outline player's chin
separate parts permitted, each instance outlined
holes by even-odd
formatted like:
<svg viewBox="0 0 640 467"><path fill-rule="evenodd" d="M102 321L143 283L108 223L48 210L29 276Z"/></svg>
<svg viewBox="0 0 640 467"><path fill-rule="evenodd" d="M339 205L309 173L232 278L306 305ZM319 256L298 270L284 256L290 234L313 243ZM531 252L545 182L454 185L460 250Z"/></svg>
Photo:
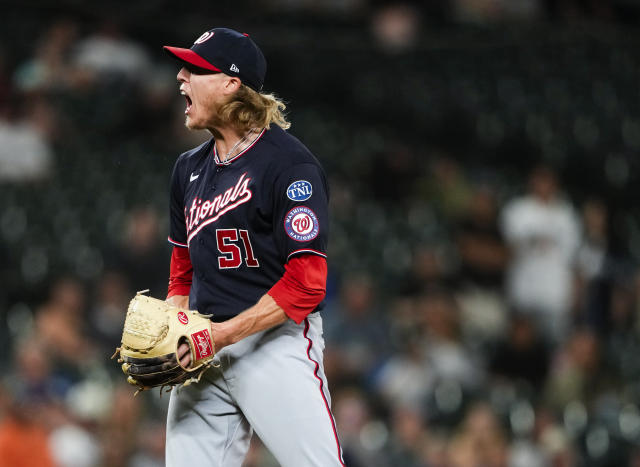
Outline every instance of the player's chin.
<svg viewBox="0 0 640 467"><path fill-rule="evenodd" d="M198 121L188 115L185 117L185 121L184 124L187 129L192 130L201 130L205 128L202 124L198 123Z"/></svg>

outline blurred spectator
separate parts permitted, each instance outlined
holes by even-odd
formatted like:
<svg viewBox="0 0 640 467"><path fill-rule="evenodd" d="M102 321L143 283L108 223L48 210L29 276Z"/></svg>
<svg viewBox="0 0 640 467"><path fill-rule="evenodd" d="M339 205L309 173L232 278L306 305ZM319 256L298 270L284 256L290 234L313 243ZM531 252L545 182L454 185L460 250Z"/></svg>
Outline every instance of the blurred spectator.
<svg viewBox="0 0 640 467"><path fill-rule="evenodd" d="M48 432L51 427L48 423L51 419L48 415L51 407L59 395L59 389L52 375L50 362L46 349L37 339L29 338L20 342L13 355L14 363L12 372L4 379L0 388L0 467L29 466L55 466L54 458L49 445Z"/></svg>
<svg viewBox="0 0 640 467"><path fill-rule="evenodd" d="M137 448L131 459L129 467L161 467L165 466L164 458L165 438L165 424L162 422L149 421L141 425L139 441Z"/></svg>
<svg viewBox="0 0 640 467"><path fill-rule="evenodd" d="M578 465L571 443L571 439L562 426L548 409L541 406L535 413L535 419L533 431L530 435L520 437L511 444L509 455L509 466L514 467L544 467L548 466L567 467Z"/></svg>
<svg viewBox="0 0 640 467"><path fill-rule="evenodd" d="M425 452L423 447L427 442L428 437L424 419L421 412L412 407L406 407L398 406L393 409L391 419L391 435L389 444L386 448L387 465L412 467L413 466L418 467L423 465Z"/></svg>
<svg viewBox="0 0 640 467"><path fill-rule="evenodd" d="M38 403L62 396L68 385L56 378L53 374L52 362L46 346L36 338L28 337L17 344L14 354L14 359L16 363L14 371L10 379L5 382L6 386L15 396Z"/></svg>
<svg viewBox="0 0 640 467"><path fill-rule="evenodd" d="M167 145L167 139L171 140L177 153L183 148L189 145L192 140L196 146L205 140L207 133L203 131L193 132L184 130L184 115L180 112L176 112L174 107L177 103L175 97L177 86L175 79L176 73L175 69L168 67L156 67L153 73L149 76L141 90L142 94L139 105L140 118L136 119L135 125L137 130L145 134L147 143L163 147ZM169 135L164 131L159 133L158 128L166 127L168 123L175 121L177 117L182 117L180 126L175 135ZM182 140L185 143L183 147Z"/></svg>
<svg viewBox="0 0 640 467"><path fill-rule="evenodd" d="M147 51L139 44L125 36L120 27L114 20L105 20L95 33L91 36L83 39L78 43L73 56L73 62L76 67L92 72L96 80L102 81L112 79L124 78L143 81L152 72L151 63Z"/></svg>
<svg viewBox="0 0 640 467"><path fill-rule="evenodd" d="M113 409L109 414L104 424L101 440L104 457L103 464L112 467L127 467L136 446L138 429L142 422L142 409L143 397L133 397L131 386L121 382L113 392L112 405Z"/></svg>
<svg viewBox="0 0 640 467"><path fill-rule="evenodd" d="M498 224L498 208L494 194L489 186L479 186L473 189L467 212L464 212L456 229L456 239L460 260L459 274L463 282L469 282L472 286L495 291L502 289L505 271L508 258L508 251Z"/></svg>
<svg viewBox="0 0 640 467"><path fill-rule="evenodd" d="M543 453L536 444L527 440L516 440L510 447L508 462L509 467L545 467L548 463Z"/></svg>
<svg viewBox="0 0 640 467"><path fill-rule="evenodd" d="M149 289L152 297L165 297L167 293L169 272L170 249L164 237L160 235L160 229L158 216L155 210L148 206L140 206L131 210L127 217L127 224L122 243L110 259L113 268L123 272L126 277L127 283L133 292Z"/></svg>
<svg viewBox="0 0 640 467"><path fill-rule="evenodd" d="M415 311L415 297L403 295L401 296L393 297L388 304L389 326L389 330L392 346L396 350L403 350L409 348L411 343L416 341L421 334L421 331L417 325L418 320Z"/></svg>
<svg viewBox="0 0 640 467"><path fill-rule="evenodd" d="M633 279L619 280L611 286L611 291L609 295L609 302L603 305L603 311L608 312L608 333L604 338L604 343L607 361L620 380L627 388L640 380L640 361L636 357L640 351L640 334L638 330L638 299L640 292L640 276L636 275ZM593 332L598 332L597 327Z"/></svg>
<svg viewBox="0 0 640 467"><path fill-rule="evenodd" d="M417 342L408 340L403 348L396 352L385 362L377 373L374 386L377 392L390 407L399 406L408 406L421 407L432 392L435 384L435 375L425 363L423 354Z"/></svg>
<svg viewBox="0 0 640 467"><path fill-rule="evenodd" d="M371 376L371 372L381 363L382 359L389 352L390 340L385 317L381 312L377 303L377 295L371 280L368 276L357 276L353 275L344 279L338 308L331 313L331 319L327 319L324 333L329 353L338 359L327 364L336 369L343 378L361 380Z"/></svg>
<svg viewBox="0 0 640 467"><path fill-rule="evenodd" d="M446 155L437 155L437 157L431 164L429 178L424 179L421 189L423 197L434 204L440 216L450 222L457 222L464 213L468 211L468 207L472 197L472 189L463 170L455 160Z"/></svg>
<svg viewBox="0 0 640 467"><path fill-rule="evenodd" d="M38 420L38 414L23 406L15 406L9 409L0 422L0 467L54 467L55 465L48 443L47 433L42 425Z"/></svg>
<svg viewBox="0 0 640 467"><path fill-rule="evenodd" d="M418 295L431 288L448 285L451 281L451 277L453 269L452 262L451 253L444 242L433 241L435 242L422 243L416 247L411 259L411 267L407 278L402 282L400 293L407 295Z"/></svg>
<svg viewBox="0 0 640 467"><path fill-rule="evenodd" d="M484 380L484 371L480 366L482 362L475 358L466 347L460 332L460 311L451 295L446 291L435 289L422 294L407 311L410 317L402 319L399 313L403 307L396 308L393 317L397 323L400 319L407 320L403 327L393 329L402 333L403 337L394 339L402 346L384 364L376 375L375 384L376 389L391 406L406 406L421 407L431 398L439 384L452 384L459 388L474 390ZM452 407L451 411L458 410L459 402L456 402L456 407Z"/></svg>
<svg viewBox="0 0 640 467"><path fill-rule="evenodd" d="M56 359L58 364L66 365L71 372L69 376L73 378L78 366L87 365L96 349L89 343L85 330L86 293L82 283L71 277L66 277L58 280L52 285L49 298L36 312L35 329L38 340L44 344L48 355Z"/></svg>
<svg viewBox="0 0 640 467"><path fill-rule="evenodd" d="M534 394L539 393L545 383L550 361L550 356L547 348L540 336L538 328L532 323L529 317L522 315L514 315L512 317L507 337L497 345L495 352L490 364L491 372L507 380L517 383L521 381L529 384Z"/></svg>
<svg viewBox="0 0 640 467"><path fill-rule="evenodd" d="M539 166L531 172L529 182L529 193L525 196L513 199L504 208L502 215L502 230L512 250L511 261L508 273L506 290L508 299L517 311L530 314L543 331L545 338L551 342L558 342L566 335L570 322L570 311L574 295L573 285L575 256L580 240L579 225L571 204L562 198L555 173L549 167Z"/></svg>
<svg viewBox="0 0 640 467"><path fill-rule="evenodd" d="M95 423L82 415L81 411L87 409L86 405L78 396L78 391L65 380L64 375L52 366L56 361L50 357L51 351L39 341L37 333L20 344L15 353L16 369L7 380L6 385L12 391L15 401L3 420L0 430L0 445L6 442L12 446L0 446L0 466L8 465L54 465L58 467L95 467L99 465L100 453L96 436L92 429ZM19 452L24 460L20 462L3 463L12 459ZM99 401L92 397L92 403L99 405Z"/></svg>
<svg viewBox="0 0 640 467"><path fill-rule="evenodd" d="M24 111L31 108L32 103L23 95L14 94L4 105L0 101L0 181L21 182L30 182L42 180L50 175L53 163L53 153L42 127L42 118L32 118ZM40 109L47 104L39 100ZM43 115L36 112L30 116L37 117Z"/></svg>
<svg viewBox="0 0 640 467"><path fill-rule="evenodd" d="M489 405L480 402L469 410L458 432L452 439L449 445L448 465L452 467L473 467L477 466L496 467L507 467L507 440L497 417Z"/></svg>
<svg viewBox="0 0 640 467"><path fill-rule="evenodd" d="M14 353L16 363L14 372L6 381L6 385L15 396L20 417L37 418L37 425L33 430L39 430L46 439L48 455L51 459L51 464L60 467L96 467L101 465L102 454L97 434L97 427L109 409L107 401L110 388L103 379L90 380L87 375L98 376L102 370L93 357L96 347L89 344L84 333L83 313L85 305L84 287L75 279L66 276L55 283L46 302L38 309L33 329L26 330ZM21 444L15 441L15 451L26 447L24 439ZM10 414L4 422L13 427L14 419ZM35 446L34 456L41 451ZM31 434L25 433L25 439L30 439ZM43 460L42 465L51 465ZM27 465L41 465L36 462Z"/></svg>
<svg viewBox="0 0 640 467"><path fill-rule="evenodd" d="M94 335L103 349L115 349L119 344L122 333L122 328L129 300L131 299L130 288L125 277L118 272L113 271L106 273L100 278L96 287L96 297L90 310L89 319Z"/></svg>
<svg viewBox="0 0 640 467"><path fill-rule="evenodd" d="M56 20L48 27L38 41L34 56L21 64L17 69L14 75L14 81L17 88L23 92L58 91L81 86L87 79L86 73L72 66L70 62L71 51L76 40L78 26L72 19Z"/></svg>
<svg viewBox="0 0 640 467"><path fill-rule="evenodd" d="M372 30L378 47L382 50L388 53L398 53L403 52L415 45L418 39L420 30L420 14L419 10L409 3L403 3L399 2L390 4L382 7L375 11L372 17Z"/></svg>
<svg viewBox="0 0 640 467"><path fill-rule="evenodd" d="M57 467L99 467L101 464L101 455L98 442L94 435L87 430L77 425L69 423L61 426L52 431L49 437L49 444Z"/></svg>
<svg viewBox="0 0 640 467"><path fill-rule="evenodd" d="M570 401L581 401L586 404L592 402L599 392L610 386L615 385L615 380L611 379L611 374L603 365L600 343L594 333L586 329L578 329L569 338L556 356L545 390L545 398L548 406L560 412Z"/></svg>
<svg viewBox="0 0 640 467"><path fill-rule="evenodd" d="M576 264L577 268L576 283L577 290L576 297L576 310L579 314L578 318L601 334L606 334L609 330L611 325L608 310L615 267L614 260L610 255L610 244L608 228L608 211L603 202L592 198L583 204L582 211L582 216L584 235L577 253Z"/></svg>
<svg viewBox="0 0 640 467"><path fill-rule="evenodd" d="M380 426L380 422L372 420L372 410L366 397L358 388L347 387L335 393L332 405L338 431L340 435L344 458L346 465L357 467L384 467L386 463L380 451L386 441L386 429Z"/></svg>
<svg viewBox="0 0 640 467"><path fill-rule="evenodd" d="M37 94L32 95L27 95L24 104L24 114L25 118L34 128L41 135L50 143L57 143L61 135L59 123L60 117L48 99L41 97Z"/></svg>
<svg viewBox="0 0 640 467"><path fill-rule="evenodd" d="M460 331L460 310L451 294L443 290L432 290L423 295L418 301L416 313L424 331L421 343L422 347L424 362L437 380L452 380L460 383L463 387L471 389L475 388L482 384L484 379L482 364L466 347Z"/></svg>
<svg viewBox="0 0 640 467"><path fill-rule="evenodd" d="M587 280L592 280L603 272L609 240L608 235L608 212L606 207L602 201L595 199L591 199L584 204L582 210L582 216L584 231L584 237L577 256L577 261L580 273Z"/></svg>
<svg viewBox="0 0 640 467"><path fill-rule="evenodd" d="M440 430L432 426L430 431L428 430L421 449L422 454L421 456L422 462L421 467L425 465L431 467L448 467L448 445L449 439L448 432L444 430Z"/></svg>
<svg viewBox="0 0 640 467"><path fill-rule="evenodd" d="M571 467L579 464L579 458L576 454L575 446L572 442L572 439L563 426L549 409L544 406L540 406L536 413L534 438L533 439L537 444L535 450L537 454L541 453L545 461L545 465L551 465L555 467Z"/></svg>
<svg viewBox="0 0 640 467"><path fill-rule="evenodd" d="M498 226L498 208L494 193L489 186L479 186L474 188L473 194L467 210L454 228L459 264L457 273L459 289L456 295L462 312L462 325L466 338L481 343L494 341L505 332L507 309L503 295L504 275L508 259L508 250Z"/></svg>

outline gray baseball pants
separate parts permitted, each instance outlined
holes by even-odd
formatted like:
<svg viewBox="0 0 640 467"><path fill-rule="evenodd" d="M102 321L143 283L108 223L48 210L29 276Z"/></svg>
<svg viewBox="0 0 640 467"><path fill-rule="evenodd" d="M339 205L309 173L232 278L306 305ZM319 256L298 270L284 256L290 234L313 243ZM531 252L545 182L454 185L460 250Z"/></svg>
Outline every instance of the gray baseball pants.
<svg viewBox="0 0 640 467"><path fill-rule="evenodd" d="M319 467L344 466L342 455L334 420L330 410L330 397L323 369L323 356L322 320L318 312L310 315L299 325L290 320L279 326L253 335L223 349L216 356L215 363L221 366L207 370L199 383L173 390L170 397L167 422L166 465L170 467L239 467L246 455L253 429L283 467Z"/></svg>

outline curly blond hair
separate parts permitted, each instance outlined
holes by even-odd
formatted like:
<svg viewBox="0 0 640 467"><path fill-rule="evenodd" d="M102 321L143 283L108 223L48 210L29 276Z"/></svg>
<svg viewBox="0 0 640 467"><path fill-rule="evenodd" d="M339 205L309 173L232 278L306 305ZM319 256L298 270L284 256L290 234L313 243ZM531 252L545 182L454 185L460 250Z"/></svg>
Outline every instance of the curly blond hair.
<svg viewBox="0 0 640 467"><path fill-rule="evenodd" d="M271 124L275 124L286 130L292 125L287 121L284 111L286 107L285 103L273 94L265 94L257 92L245 85L241 85L237 92L224 104L220 107L217 117L223 124L233 126L238 132L243 133L251 129L258 128L265 128L269 129Z"/></svg>

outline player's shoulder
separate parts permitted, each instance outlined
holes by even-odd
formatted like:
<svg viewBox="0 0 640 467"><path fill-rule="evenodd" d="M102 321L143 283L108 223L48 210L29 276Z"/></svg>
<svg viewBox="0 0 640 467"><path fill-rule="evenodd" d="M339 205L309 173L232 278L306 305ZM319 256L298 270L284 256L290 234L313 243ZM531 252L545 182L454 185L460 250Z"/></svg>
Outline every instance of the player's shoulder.
<svg viewBox="0 0 640 467"><path fill-rule="evenodd" d="M283 169L302 164L310 164L315 165L321 168L321 164L308 148L297 138L288 132L276 125L272 125L270 129L265 132L264 139L265 157L269 158L271 163Z"/></svg>
<svg viewBox="0 0 640 467"><path fill-rule="evenodd" d="M213 138L210 139L195 147L183 153L177 158L176 162L176 166L183 166L187 165L196 164L202 159L206 157L210 150L213 143Z"/></svg>
<svg viewBox="0 0 640 467"><path fill-rule="evenodd" d="M189 179L189 174L193 173L206 159L208 153L209 154L213 143L213 139L209 139L201 144L179 155L175 162L172 174L172 187L184 187L185 181Z"/></svg>

